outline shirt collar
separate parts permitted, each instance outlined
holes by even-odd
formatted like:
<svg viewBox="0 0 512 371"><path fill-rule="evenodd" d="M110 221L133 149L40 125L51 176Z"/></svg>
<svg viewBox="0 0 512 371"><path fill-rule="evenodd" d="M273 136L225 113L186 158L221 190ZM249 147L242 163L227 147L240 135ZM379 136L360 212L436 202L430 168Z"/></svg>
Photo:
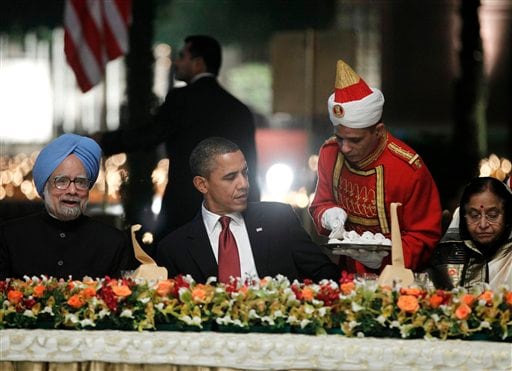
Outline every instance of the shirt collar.
<svg viewBox="0 0 512 371"><path fill-rule="evenodd" d="M208 210L205 206L203 201L202 208L202 216L206 226L208 234L212 233L221 215L216 214ZM242 214L237 212L238 213L230 213L225 215L228 216L232 219L232 222L239 225L243 225L243 218Z"/></svg>

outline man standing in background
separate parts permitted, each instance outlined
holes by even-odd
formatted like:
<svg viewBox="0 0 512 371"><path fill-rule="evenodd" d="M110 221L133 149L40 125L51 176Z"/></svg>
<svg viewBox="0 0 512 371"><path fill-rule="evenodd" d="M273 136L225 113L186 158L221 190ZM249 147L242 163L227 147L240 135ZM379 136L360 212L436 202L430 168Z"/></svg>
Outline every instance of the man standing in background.
<svg viewBox="0 0 512 371"><path fill-rule="evenodd" d="M118 130L94 135L106 155L152 148L163 142L170 161L167 186L164 193L161 210L158 219L155 237L157 241L173 230L191 220L200 208L202 198L192 185L192 176L188 164L188 159L193 148L203 139L213 136L222 136L237 143L246 155L248 164L251 171L249 175L252 186L249 201L259 201L259 192L256 179L257 163L255 139L255 125L253 115L245 105L221 87L217 79L222 60L221 46L214 38L202 35L195 35L185 38L185 44L174 63L177 79L186 82L187 86L179 88L172 88L168 93L164 103L160 106L150 125L130 130Z"/></svg>

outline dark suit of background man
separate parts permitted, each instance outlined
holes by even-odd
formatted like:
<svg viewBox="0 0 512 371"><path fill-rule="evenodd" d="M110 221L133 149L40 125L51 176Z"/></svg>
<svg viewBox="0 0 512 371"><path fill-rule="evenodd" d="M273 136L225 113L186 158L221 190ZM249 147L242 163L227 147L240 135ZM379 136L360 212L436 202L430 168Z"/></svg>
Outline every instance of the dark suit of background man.
<svg viewBox="0 0 512 371"><path fill-rule="evenodd" d="M204 200L201 210L193 220L171 233L160 242L157 249L157 262L168 269L169 275L189 274L198 282L204 282L210 277L218 276L222 235L221 216L230 216L229 228L234 236L238 257L232 262L239 262L239 274L243 278L273 276L281 274L292 280L309 278L316 281L326 278L335 280L339 278L339 269L312 241L300 222L290 205L274 202L247 202L249 184L247 176L248 168L243 154L237 145L223 138L207 138L199 143L190 156L190 163L195 188L203 195Z"/></svg>
<svg viewBox="0 0 512 371"><path fill-rule="evenodd" d="M249 198L253 201L259 200L259 193L256 181L256 166L255 125L253 115L246 106L220 86L216 78L220 69L222 56L220 44L214 39L208 36L197 35L186 37L184 46L174 62L176 78L187 83L186 87L174 88L169 91L165 100L149 126L133 130L118 130L105 133L98 138L105 155L109 155L152 147L164 142L170 162L167 185L163 198L156 236L157 241L169 232L191 220L200 208L201 197L192 186L192 177L188 164L188 159L193 148L203 139L213 136L225 137L237 143L247 156L247 160L251 170L250 178L253 185Z"/></svg>

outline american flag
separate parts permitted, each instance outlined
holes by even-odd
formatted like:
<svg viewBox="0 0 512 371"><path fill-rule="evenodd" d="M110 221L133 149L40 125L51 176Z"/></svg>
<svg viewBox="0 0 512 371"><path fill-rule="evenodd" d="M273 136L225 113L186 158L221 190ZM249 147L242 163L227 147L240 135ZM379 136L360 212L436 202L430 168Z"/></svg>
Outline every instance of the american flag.
<svg viewBox="0 0 512 371"><path fill-rule="evenodd" d="M64 16L65 40L65 52L67 60L74 72L79 86L82 92L86 92L101 81L104 74L105 67L107 62L125 54L129 48L128 30L131 20L131 0L66 0Z"/></svg>

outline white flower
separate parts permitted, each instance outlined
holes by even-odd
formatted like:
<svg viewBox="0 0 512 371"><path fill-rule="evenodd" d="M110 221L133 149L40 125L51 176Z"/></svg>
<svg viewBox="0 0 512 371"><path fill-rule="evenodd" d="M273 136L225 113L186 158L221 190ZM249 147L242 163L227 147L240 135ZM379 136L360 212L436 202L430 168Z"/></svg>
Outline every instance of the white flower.
<svg viewBox="0 0 512 371"><path fill-rule="evenodd" d="M24 316L28 317L35 318L35 317L32 311L27 309L26 309L23 314Z"/></svg>
<svg viewBox="0 0 512 371"><path fill-rule="evenodd" d="M143 297L145 298L141 298L137 300L139 301L143 304L145 304L149 302L150 300L150 298L148 297Z"/></svg>
<svg viewBox="0 0 512 371"><path fill-rule="evenodd" d="M256 318L260 318L260 317L256 312L254 309L250 309L248 315L249 318L252 319Z"/></svg>
<svg viewBox="0 0 512 371"><path fill-rule="evenodd" d="M164 307L164 304L160 302L156 304L155 303L155 308L160 311L162 311Z"/></svg>
<svg viewBox="0 0 512 371"><path fill-rule="evenodd" d="M324 317L326 315L327 311L328 310L324 307L322 307L318 310L318 314L322 317Z"/></svg>
<svg viewBox="0 0 512 371"><path fill-rule="evenodd" d="M296 316L290 315L289 317L288 315L287 323L294 324L298 323L296 322L298 321Z"/></svg>
<svg viewBox="0 0 512 371"><path fill-rule="evenodd" d="M490 329L491 327L490 323L486 321L482 321L480 324L480 328L483 328L481 329L485 328Z"/></svg>
<svg viewBox="0 0 512 371"><path fill-rule="evenodd" d="M109 315L110 314L110 310L106 309L102 309L98 314L98 317L101 319L105 318L104 317Z"/></svg>
<svg viewBox="0 0 512 371"><path fill-rule="evenodd" d="M94 322L89 319L85 319L81 321L80 322L81 327L91 326L94 327L96 326Z"/></svg>
<svg viewBox="0 0 512 371"><path fill-rule="evenodd" d="M67 313L65 317L65 322L77 323L78 321L79 323L78 318L75 314L71 313Z"/></svg>
<svg viewBox="0 0 512 371"><path fill-rule="evenodd" d="M311 324L311 321L307 319L303 319L300 323L300 327L303 328L305 328L310 322Z"/></svg>
<svg viewBox="0 0 512 371"><path fill-rule="evenodd" d="M390 328L400 328L400 324L399 321L394 320L394 322L393 320L390 324Z"/></svg>
<svg viewBox="0 0 512 371"><path fill-rule="evenodd" d="M348 323L350 324L348 324L350 329L352 329L359 325L360 325L360 323L353 320Z"/></svg>
<svg viewBox="0 0 512 371"><path fill-rule="evenodd" d="M225 325L234 323L235 321L232 320L230 316L231 315L227 315L223 317L219 317L216 319L216 323L221 325Z"/></svg>
<svg viewBox="0 0 512 371"><path fill-rule="evenodd" d="M360 338L364 338L365 336L363 332L357 332L357 337Z"/></svg>
<svg viewBox="0 0 512 371"><path fill-rule="evenodd" d="M133 318L133 314L131 310L129 309L125 309L121 312L120 317Z"/></svg>
<svg viewBox="0 0 512 371"><path fill-rule="evenodd" d="M274 325L275 323L273 318L269 316L263 316L261 319L262 323L268 323L270 325Z"/></svg>
<svg viewBox="0 0 512 371"><path fill-rule="evenodd" d="M46 306L45 307L41 312L42 313L48 313L52 315L54 314L53 311L52 307Z"/></svg>
<svg viewBox="0 0 512 371"><path fill-rule="evenodd" d="M201 322L202 322L200 317L194 316L192 319L189 315L180 317L180 321L181 320L187 324L190 325L198 326L203 327L201 326Z"/></svg>
<svg viewBox="0 0 512 371"><path fill-rule="evenodd" d="M351 307L354 312L357 312L364 309L364 307L358 304L354 301L351 302Z"/></svg>
<svg viewBox="0 0 512 371"><path fill-rule="evenodd" d="M431 315L431 318L437 323L440 319L438 314L435 313Z"/></svg>
<svg viewBox="0 0 512 371"><path fill-rule="evenodd" d="M377 318L377 322L379 322L382 326L385 323L386 319L383 315L379 315Z"/></svg>
<svg viewBox="0 0 512 371"><path fill-rule="evenodd" d="M304 311L305 311L306 314L313 314L314 312L314 308L308 305L309 306L306 306Z"/></svg>

